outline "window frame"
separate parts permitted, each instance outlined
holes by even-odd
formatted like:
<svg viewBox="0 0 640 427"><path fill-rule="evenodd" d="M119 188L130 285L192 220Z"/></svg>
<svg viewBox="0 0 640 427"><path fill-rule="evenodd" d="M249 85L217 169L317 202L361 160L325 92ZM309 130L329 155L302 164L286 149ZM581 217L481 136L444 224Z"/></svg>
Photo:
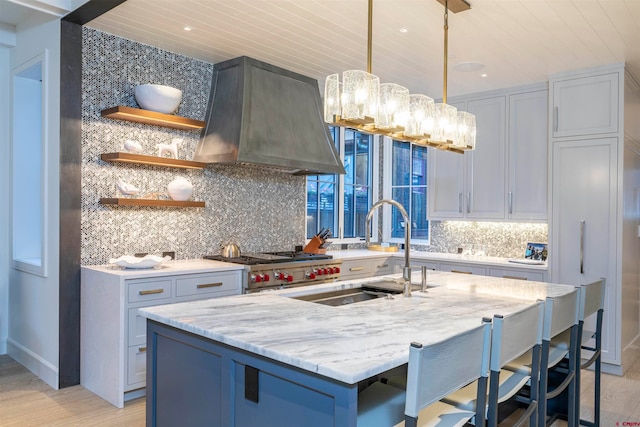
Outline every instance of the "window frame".
<svg viewBox="0 0 640 427"><path fill-rule="evenodd" d="M393 139L385 136L383 140L383 199L392 199L393 195L392 187L393 159ZM394 243L404 243L404 238L391 237L391 233L392 227L391 223L392 215L392 205L385 204L383 207L383 219L384 241ZM428 238L424 239L410 238L410 243L417 245L430 245L431 232L432 228L428 214L428 209L425 209L426 217L428 224ZM426 197L426 203L428 203L429 181L427 172ZM427 147L427 166L428 168L430 151ZM407 208L407 213L412 220L411 210ZM413 188L413 183L410 181L409 189ZM411 154L413 154L413 147L411 147ZM413 162L411 162L411 168L413 168ZM406 144L414 145L409 143Z"/></svg>
<svg viewBox="0 0 640 427"><path fill-rule="evenodd" d="M344 237L345 222L344 213L344 206L345 174L337 174L336 186L337 188L337 209L335 213L337 216L337 235L336 230L332 230L334 236L330 238L331 244L343 244L364 243L364 237ZM379 168L380 160L379 139L378 135L371 135L371 143L369 178L371 185L371 202L368 209L379 200L380 189L379 182ZM345 144L345 134L347 129L355 132L366 133L355 129L340 127L335 127L338 129L339 143L337 146L341 161L344 162ZM372 230L378 229L379 212L374 212L371 223ZM307 219L306 210L308 199L308 194L306 190L306 179L305 181L305 234L307 229L306 224ZM371 235L371 242L378 241L378 236ZM310 241L310 237L305 236L306 241Z"/></svg>

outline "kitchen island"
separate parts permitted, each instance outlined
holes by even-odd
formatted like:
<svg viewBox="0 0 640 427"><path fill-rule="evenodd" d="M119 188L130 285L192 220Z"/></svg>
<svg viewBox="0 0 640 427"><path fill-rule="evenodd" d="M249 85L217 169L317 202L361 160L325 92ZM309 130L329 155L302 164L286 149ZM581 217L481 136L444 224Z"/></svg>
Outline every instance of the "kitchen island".
<svg viewBox="0 0 640 427"><path fill-rule="evenodd" d="M457 334L477 325L485 317L517 311L541 298L557 296L573 291L571 286L441 272L428 272L427 282L430 287L426 293L415 292L412 298L396 296L336 307L322 305L293 298L300 295L365 285L381 278L354 280L280 291L198 301L140 309L140 314L148 318L147 425L282 426L287 425L324 426L356 426L358 387L368 380L407 363L410 342L417 341L426 345ZM412 282L419 283L419 274L413 274ZM464 354L459 360L451 363L464 363Z"/></svg>

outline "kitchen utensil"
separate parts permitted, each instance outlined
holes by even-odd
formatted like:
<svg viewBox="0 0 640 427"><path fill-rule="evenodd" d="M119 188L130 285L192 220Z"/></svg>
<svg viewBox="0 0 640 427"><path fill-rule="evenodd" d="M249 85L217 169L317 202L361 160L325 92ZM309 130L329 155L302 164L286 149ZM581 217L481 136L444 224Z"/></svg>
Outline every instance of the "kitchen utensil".
<svg viewBox="0 0 640 427"><path fill-rule="evenodd" d="M226 258L238 258L241 256L241 252L239 247L238 245L233 243L229 243L222 248L221 255Z"/></svg>

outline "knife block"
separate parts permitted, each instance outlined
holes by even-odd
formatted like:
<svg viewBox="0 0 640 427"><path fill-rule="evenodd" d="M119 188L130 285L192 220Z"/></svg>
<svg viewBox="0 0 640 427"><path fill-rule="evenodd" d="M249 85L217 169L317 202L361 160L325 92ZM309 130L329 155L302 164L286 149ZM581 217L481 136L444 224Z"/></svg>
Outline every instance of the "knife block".
<svg viewBox="0 0 640 427"><path fill-rule="evenodd" d="M307 253L316 254L325 254L326 252L326 248L322 248L320 247L324 242L324 241L316 236L315 235L303 249L303 252Z"/></svg>

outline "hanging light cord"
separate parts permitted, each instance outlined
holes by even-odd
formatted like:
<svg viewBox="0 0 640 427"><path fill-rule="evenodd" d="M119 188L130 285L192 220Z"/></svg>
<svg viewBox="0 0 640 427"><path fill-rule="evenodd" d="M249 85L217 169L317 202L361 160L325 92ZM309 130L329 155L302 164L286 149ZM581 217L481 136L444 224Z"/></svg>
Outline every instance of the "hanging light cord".
<svg viewBox="0 0 640 427"><path fill-rule="evenodd" d="M445 8L444 19L444 60L443 83L443 103L446 104L447 102L447 80L448 58L448 0L445 0L444 3Z"/></svg>
<svg viewBox="0 0 640 427"><path fill-rule="evenodd" d="M367 50L367 73L372 74L372 34L373 12L373 0L368 0L368 27Z"/></svg>

